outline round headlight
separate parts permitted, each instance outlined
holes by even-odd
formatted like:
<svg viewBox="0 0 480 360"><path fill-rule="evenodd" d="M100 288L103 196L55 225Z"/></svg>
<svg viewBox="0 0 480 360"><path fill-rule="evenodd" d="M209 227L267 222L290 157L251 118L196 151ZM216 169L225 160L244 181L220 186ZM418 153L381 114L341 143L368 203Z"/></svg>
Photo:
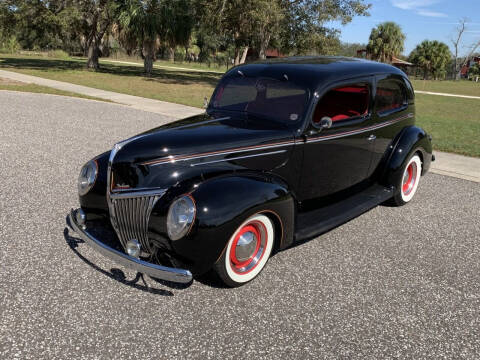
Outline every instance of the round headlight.
<svg viewBox="0 0 480 360"><path fill-rule="evenodd" d="M193 199L189 196L186 195L179 198L172 203L169 209L167 219L167 229L168 235L171 240L177 240L181 238L186 235L189 231L194 221L195 217L196 209Z"/></svg>
<svg viewBox="0 0 480 360"><path fill-rule="evenodd" d="M87 194L91 189L95 183L97 176L98 170L97 161L91 160L84 165L81 170L78 180L78 191L80 196Z"/></svg>

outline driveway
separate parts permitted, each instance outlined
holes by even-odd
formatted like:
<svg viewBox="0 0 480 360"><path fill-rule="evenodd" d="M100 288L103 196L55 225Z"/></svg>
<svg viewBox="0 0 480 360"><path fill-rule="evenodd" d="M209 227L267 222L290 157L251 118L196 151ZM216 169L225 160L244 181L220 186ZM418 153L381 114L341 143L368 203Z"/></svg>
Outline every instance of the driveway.
<svg viewBox="0 0 480 360"><path fill-rule="evenodd" d="M165 117L113 104L48 95L0 92L0 359L62 358L69 359L217 358L221 359L258 358L359 358L480 358L480 184L434 174L423 177L414 202L402 208L379 207L313 240L282 252L273 257L258 279L246 286L236 289L216 288L204 280L195 282L189 287L171 287L120 268L82 244L64 222L69 209L77 206L77 175L82 164L98 153L108 150L116 141L171 120Z"/></svg>

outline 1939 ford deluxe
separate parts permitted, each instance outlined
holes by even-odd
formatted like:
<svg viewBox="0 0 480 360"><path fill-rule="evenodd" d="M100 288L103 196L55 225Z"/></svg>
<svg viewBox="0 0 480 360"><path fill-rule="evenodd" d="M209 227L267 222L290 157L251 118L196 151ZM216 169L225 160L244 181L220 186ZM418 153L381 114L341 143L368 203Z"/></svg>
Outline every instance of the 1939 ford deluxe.
<svg viewBox="0 0 480 360"><path fill-rule="evenodd" d="M216 87L205 113L162 126L116 144L113 149L87 162L80 172L78 187L81 208L70 211L69 220L74 230L90 245L104 255L125 266L159 279L183 283L191 282L193 276L213 270L227 286L239 286L256 277L274 252L288 247L296 241L308 239L339 225L386 201L398 206L409 202L415 194L421 176L427 172L433 159L431 137L415 124L414 91L403 71L389 65L350 58L309 57L282 59L238 66L227 72Z"/></svg>

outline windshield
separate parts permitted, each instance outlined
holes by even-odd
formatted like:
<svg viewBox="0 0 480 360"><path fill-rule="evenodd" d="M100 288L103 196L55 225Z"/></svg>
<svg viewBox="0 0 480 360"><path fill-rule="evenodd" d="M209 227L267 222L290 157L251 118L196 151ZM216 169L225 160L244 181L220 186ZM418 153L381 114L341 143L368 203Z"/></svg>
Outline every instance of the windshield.
<svg viewBox="0 0 480 360"><path fill-rule="evenodd" d="M217 88L210 103L210 109L244 112L265 118L286 123L293 123L302 118L306 108L308 100L308 90L293 83L286 80L282 81L268 78L252 78L240 77L226 78Z"/></svg>

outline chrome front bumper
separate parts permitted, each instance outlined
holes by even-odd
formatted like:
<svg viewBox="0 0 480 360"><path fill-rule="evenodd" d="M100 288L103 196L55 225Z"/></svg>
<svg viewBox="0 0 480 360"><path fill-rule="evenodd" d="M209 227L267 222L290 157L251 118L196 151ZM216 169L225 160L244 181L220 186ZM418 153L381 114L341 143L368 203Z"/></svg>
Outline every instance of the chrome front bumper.
<svg viewBox="0 0 480 360"><path fill-rule="evenodd" d="M76 219L76 210L72 209L69 215L69 220L72 228L86 243L101 254L117 263L126 267L148 275L152 277L172 282L181 283L185 284L191 282L193 278L191 272L187 270L167 267L151 263L132 257L108 246L90 234L87 230L82 228L78 223Z"/></svg>

